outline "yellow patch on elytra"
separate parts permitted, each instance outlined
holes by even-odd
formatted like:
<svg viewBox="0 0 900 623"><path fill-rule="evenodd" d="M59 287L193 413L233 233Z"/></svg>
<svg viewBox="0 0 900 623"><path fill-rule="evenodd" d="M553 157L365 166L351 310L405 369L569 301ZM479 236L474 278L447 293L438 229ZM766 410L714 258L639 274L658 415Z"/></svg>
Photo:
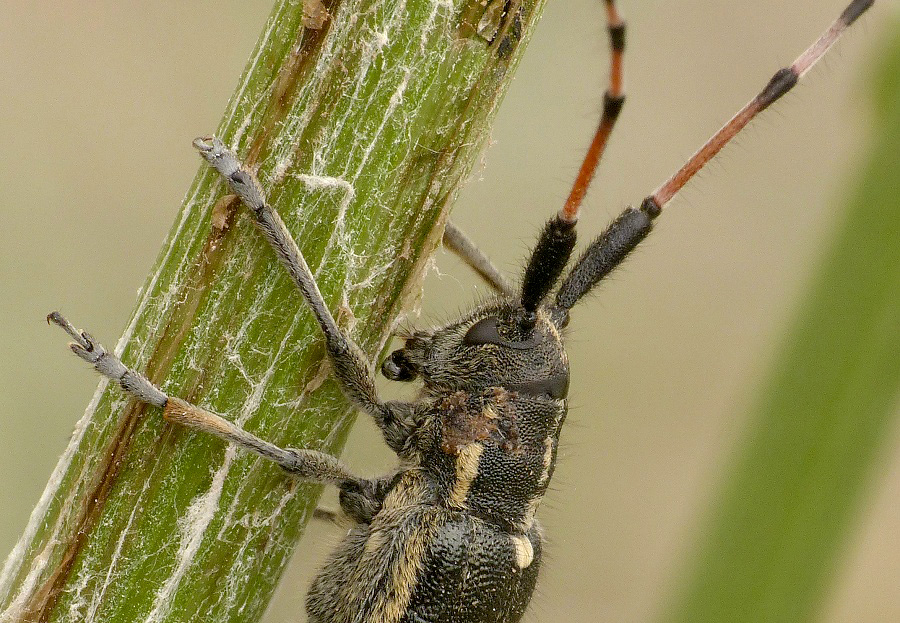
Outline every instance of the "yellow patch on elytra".
<svg viewBox="0 0 900 623"><path fill-rule="evenodd" d="M515 563L519 570L526 569L533 562L534 556L534 551L531 542L526 535L512 535L510 538L515 554Z"/></svg>
<svg viewBox="0 0 900 623"><path fill-rule="evenodd" d="M366 558L372 559L372 564L377 565L385 555L392 557L390 566L386 571L385 578L389 577L389 590L379 590L375 596L376 602L364 623L397 623L407 614L411 598L423 568L428 545L432 542L440 526L440 511L435 509L426 512L412 524L407 524L407 528L413 528L406 533L400 551L396 551L397 541L391 543L386 537L379 548L366 549Z"/></svg>
<svg viewBox="0 0 900 623"><path fill-rule="evenodd" d="M553 451L553 437L547 437L544 442L543 469L539 483L543 485L546 483L549 478L549 473L552 461Z"/></svg>
<svg viewBox="0 0 900 623"><path fill-rule="evenodd" d="M536 513L542 499L542 495L537 495L529 500L528 505L521 521L517 523L517 528L523 532L528 532L534 525Z"/></svg>
<svg viewBox="0 0 900 623"><path fill-rule="evenodd" d="M382 507L383 512L419 504L423 502L426 494L426 488L421 475L417 470L408 470L402 474L399 481L393 486L385 498Z"/></svg>
<svg viewBox="0 0 900 623"><path fill-rule="evenodd" d="M478 473L480 459L485 447L480 443L473 443L465 446L461 449L456 457L456 481L449 495L449 501L451 506L459 508L465 508L468 494L472 484Z"/></svg>
<svg viewBox="0 0 900 623"><path fill-rule="evenodd" d="M370 532L365 543L364 549L365 553L370 555L373 554L385 546L387 542L386 536L384 530L375 529Z"/></svg>

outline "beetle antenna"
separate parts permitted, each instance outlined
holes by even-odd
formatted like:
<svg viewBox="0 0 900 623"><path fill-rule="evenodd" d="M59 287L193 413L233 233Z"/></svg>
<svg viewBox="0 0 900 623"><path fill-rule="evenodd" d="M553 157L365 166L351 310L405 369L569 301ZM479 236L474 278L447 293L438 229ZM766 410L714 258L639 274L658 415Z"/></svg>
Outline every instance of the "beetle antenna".
<svg viewBox="0 0 900 623"><path fill-rule="evenodd" d="M526 267L522 283L521 304L525 313L521 322L523 331L528 332L534 327L536 320L536 312L540 304L557 282L570 257L576 242L575 220L568 221L560 214L551 219L545 226L540 235Z"/></svg>
<svg viewBox="0 0 900 623"><path fill-rule="evenodd" d="M600 281L621 263L628 255L650 232L652 223L672 197L754 118L794 87L799 81L825 54L849 26L874 4L874 0L853 0L829 28L789 66L776 72L765 87L701 147L678 171L643 201L639 209L628 208L589 246L562 283L556 297L556 305L564 313L570 309Z"/></svg>
<svg viewBox="0 0 900 623"><path fill-rule="evenodd" d="M610 137L625 102L624 81L624 70L623 66L625 47L626 24L617 9L614 0L605 0L607 25L610 45L610 65L609 84L604 94L603 109L600 121L591 144L583 161L566 202L560 212L560 217L573 222L577 221L584 197L593 179Z"/></svg>
<svg viewBox="0 0 900 623"><path fill-rule="evenodd" d="M869 8L874 4L874 0L853 0L829 28L787 68L780 69L761 92L747 104L697 151L675 174L664 183L649 197L659 208L663 208L680 189L713 158L716 154L754 118L793 88L798 82L825 54L848 28Z"/></svg>
<svg viewBox="0 0 900 623"><path fill-rule="evenodd" d="M593 179L611 134L625 101L623 61L624 57L626 26L613 0L605 0L607 28L611 50L610 61L609 83L604 95L603 110L599 124L565 203L556 216L547 223L540 236L526 268L523 280L521 302L525 312L522 322L523 330L528 331L535 325L537 308L556 283L568 261L575 244L575 227L585 195Z"/></svg>

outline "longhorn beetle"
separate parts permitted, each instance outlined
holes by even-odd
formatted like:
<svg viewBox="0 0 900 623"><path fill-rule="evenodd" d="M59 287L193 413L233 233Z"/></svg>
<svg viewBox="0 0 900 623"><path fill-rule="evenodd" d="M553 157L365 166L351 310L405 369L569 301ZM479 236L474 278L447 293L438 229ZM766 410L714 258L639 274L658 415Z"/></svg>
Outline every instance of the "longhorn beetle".
<svg viewBox="0 0 900 623"><path fill-rule="evenodd" d="M270 460L298 478L338 486L341 510L354 524L311 585L306 604L310 621L318 623L381 622L512 623L520 620L530 600L540 567L543 535L535 514L553 474L560 432L566 416L569 372L563 337L573 307L625 259L650 232L669 200L748 122L791 89L874 0L853 0L828 30L790 66L776 72L768 84L669 179L635 207L627 207L582 253L563 277L575 246L579 209L624 102L622 64L626 29L613 0L605 0L611 47L611 74L599 126L564 207L541 230L518 286L512 286L465 234L449 223L443 241L497 290L496 299L437 329L416 331L380 365L383 376L395 381L422 380L423 392L415 402L383 401L378 396L368 360L334 320L303 257L277 213L266 202L262 186L221 141L213 137L195 139L194 146L242 200L305 299L320 326L335 376L349 401L373 417L401 464L393 473L369 480L352 475L335 457L313 450L278 447L250 434L220 416L165 393L55 311L47 317L73 337L72 351L137 399L160 408L167 420L210 433Z"/></svg>

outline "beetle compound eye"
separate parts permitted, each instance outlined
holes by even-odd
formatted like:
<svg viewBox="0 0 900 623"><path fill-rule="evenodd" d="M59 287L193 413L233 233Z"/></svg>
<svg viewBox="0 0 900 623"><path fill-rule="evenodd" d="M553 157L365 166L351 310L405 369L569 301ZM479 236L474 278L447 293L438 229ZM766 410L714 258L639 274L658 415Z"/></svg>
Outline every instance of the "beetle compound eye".
<svg viewBox="0 0 900 623"><path fill-rule="evenodd" d="M464 337L463 344L469 346L485 344L498 344L503 342L497 327L498 321L496 317L488 317L472 325Z"/></svg>
<svg viewBox="0 0 900 623"><path fill-rule="evenodd" d="M410 362L405 353L404 349L399 349L392 352L390 356L384 361L381 367L381 371L383 375L390 380L397 381L410 381L416 378L418 373L416 367Z"/></svg>
<svg viewBox="0 0 900 623"><path fill-rule="evenodd" d="M538 345L544 337L539 331L532 331L527 339L519 341L506 339L500 334L498 317L490 316L476 323L470 327L463 339L463 344L469 346L488 344L496 344L505 347L520 350L530 349Z"/></svg>

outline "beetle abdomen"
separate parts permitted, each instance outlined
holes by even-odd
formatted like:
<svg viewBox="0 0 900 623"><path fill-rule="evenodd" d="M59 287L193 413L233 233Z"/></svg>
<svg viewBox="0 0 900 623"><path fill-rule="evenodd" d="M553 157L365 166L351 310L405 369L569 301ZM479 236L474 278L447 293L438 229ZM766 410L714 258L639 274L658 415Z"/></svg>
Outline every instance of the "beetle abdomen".
<svg viewBox="0 0 900 623"><path fill-rule="evenodd" d="M429 505L421 505L380 513L371 524L359 524L349 532L313 583L307 598L307 610L311 623L517 623L526 608L534 588L540 561L541 543L539 529L536 524L528 534L510 534L487 522L467 514Z"/></svg>
<svg viewBox="0 0 900 623"><path fill-rule="evenodd" d="M429 543L424 566L420 574L404 623L515 623L520 620L529 602L534 589L540 564L541 548L540 529L536 523L527 534L510 534L485 521L464 513L454 513Z"/></svg>

